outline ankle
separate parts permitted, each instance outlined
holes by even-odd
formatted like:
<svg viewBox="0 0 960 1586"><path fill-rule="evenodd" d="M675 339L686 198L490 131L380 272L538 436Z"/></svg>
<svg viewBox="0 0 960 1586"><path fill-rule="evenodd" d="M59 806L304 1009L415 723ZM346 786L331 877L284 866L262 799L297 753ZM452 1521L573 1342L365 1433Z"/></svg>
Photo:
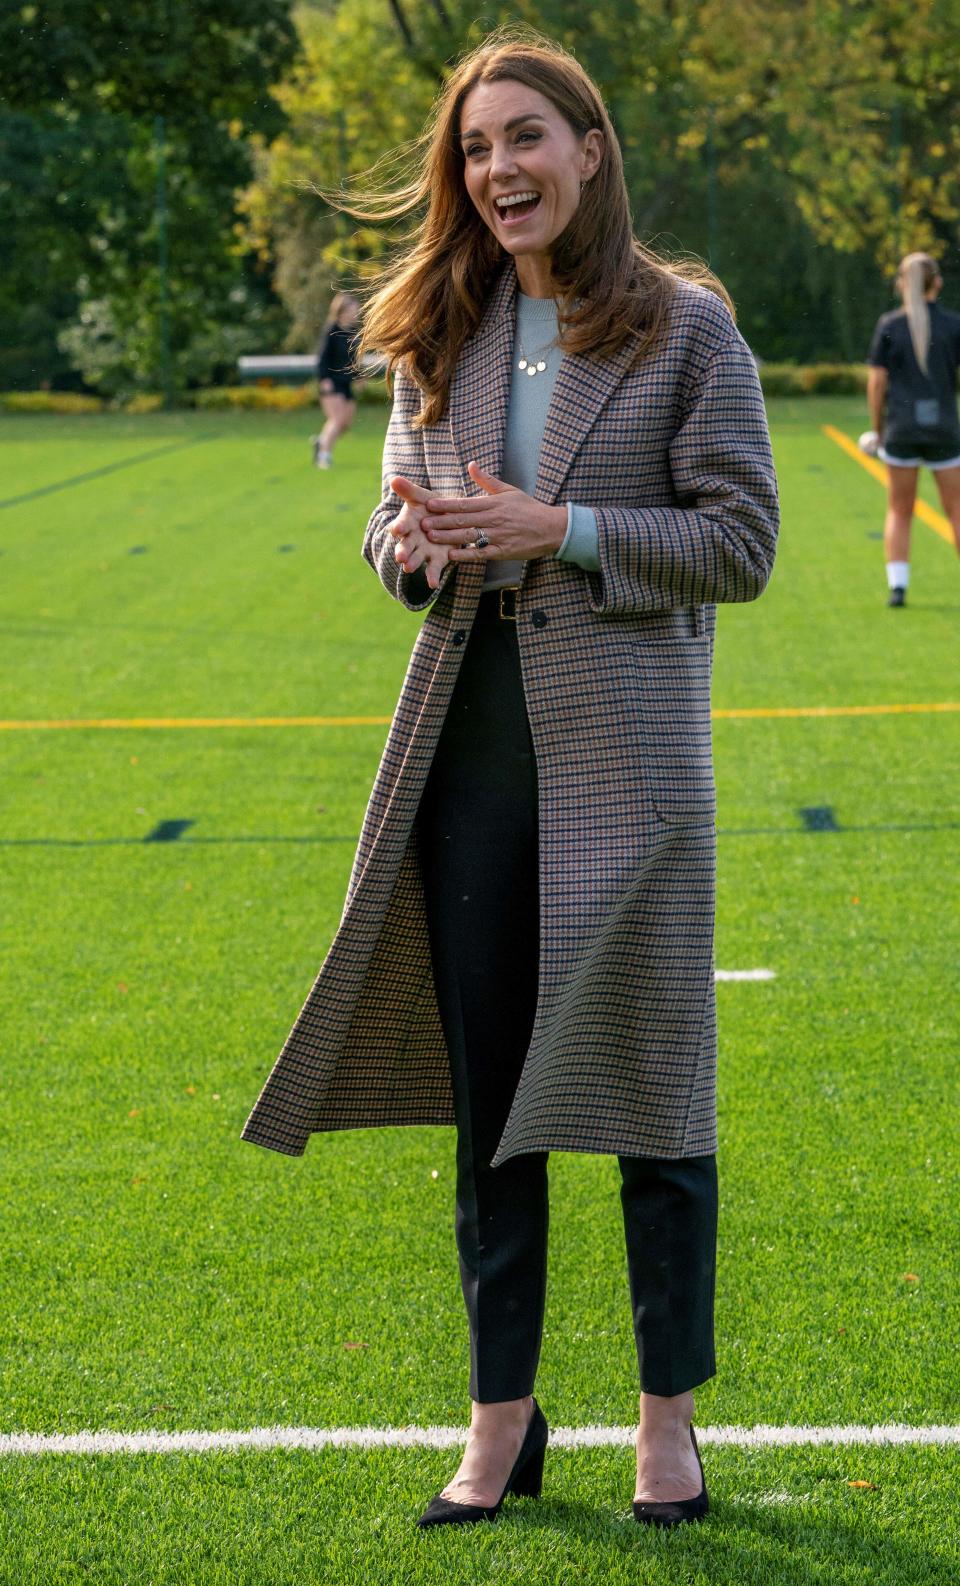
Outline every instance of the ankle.
<svg viewBox="0 0 960 1586"><path fill-rule="evenodd" d="M483 1434L503 1432L518 1427L526 1427L532 1413L533 1400L531 1395L515 1400L487 1402L472 1401L471 1432Z"/></svg>
<svg viewBox="0 0 960 1586"><path fill-rule="evenodd" d="M694 1399L691 1391L670 1397L642 1393L640 1400L640 1423L637 1436L647 1433L655 1435L687 1434L694 1415Z"/></svg>

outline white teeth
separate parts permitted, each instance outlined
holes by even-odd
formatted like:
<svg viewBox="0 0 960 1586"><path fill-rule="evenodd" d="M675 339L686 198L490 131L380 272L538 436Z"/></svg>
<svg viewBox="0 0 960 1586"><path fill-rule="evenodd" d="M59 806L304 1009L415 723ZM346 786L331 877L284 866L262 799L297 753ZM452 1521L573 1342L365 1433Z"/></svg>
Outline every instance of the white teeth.
<svg viewBox="0 0 960 1586"><path fill-rule="evenodd" d="M521 203L538 199L540 195L531 191L522 193L512 194L495 200L495 206L499 209L505 209Z"/></svg>

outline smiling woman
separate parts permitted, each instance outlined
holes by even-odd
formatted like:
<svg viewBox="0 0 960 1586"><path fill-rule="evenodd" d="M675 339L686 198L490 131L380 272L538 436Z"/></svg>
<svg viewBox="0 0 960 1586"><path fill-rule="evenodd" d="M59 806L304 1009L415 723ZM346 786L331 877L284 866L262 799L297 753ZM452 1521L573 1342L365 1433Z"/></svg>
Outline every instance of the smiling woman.
<svg viewBox="0 0 960 1586"><path fill-rule="evenodd" d="M465 162L464 177L467 192L476 209L509 251L515 253L520 288L526 295L553 298L552 244L576 214L586 180L596 172L605 145L600 128L588 128L582 137L544 94L520 82L496 80L478 83L465 98L459 115L469 128L459 134Z"/></svg>
<svg viewBox="0 0 960 1586"><path fill-rule="evenodd" d="M778 523L776 488L759 380L721 287L702 266L668 266L633 238L618 141L596 87L573 58L549 41L510 34L487 41L452 70L420 149L421 165L402 189L349 210L368 219L423 211L411 245L381 279L365 314L365 345L388 353L396 391L384 452L382 498L368 522L363 552L390 594L413 612L427 607L365 819L340 930L243 1133L249 1141L298 1155L313 1131L380 1124L457 1124L457 1242L470 1339L472 1423L460 1471L419 1519L423 1527L496 1518L506 1494L539 1495L548 1427L533 1397L544 1311L549 1151L600 1151L618 1156L641 1395L634 1515L660 1527L703 1517L708 1499L692 1426L693 1388L712 1375L716 1218L715 1019L713 962L714 803L709 692L716 601L755 599L769 578Z"/></svg>
<svg viewBox="0 0 960 1586"><path fill-rule="evenodd" d="M382 275L365 313L362 350L387 353L392 371L400 360L425 396L423 423L436 423L445 413L450 381L462 345L475 332L485 312L491 283L508 253L517 258L523 292L538 278L525 265L549 244L551 273L540 281L559 306L565 351L609 356L630 342L639 357L652 350L664 329L675 284L680 278L705 285L732 308L722 285L698 259L664 261L633 237L620 148L608 114L595 85L571 55L520 28L496 33L453 68L422 137L384 169L405 173L397 184L378 189L370 172L366 188L346 203L340 195L325 195L358 220L391 221L410 215L422 216L411 241ZM514 199L532 193L534 207L513 221L496 199ZM498 126L491 120L493 99L497 101Z"/></svg>

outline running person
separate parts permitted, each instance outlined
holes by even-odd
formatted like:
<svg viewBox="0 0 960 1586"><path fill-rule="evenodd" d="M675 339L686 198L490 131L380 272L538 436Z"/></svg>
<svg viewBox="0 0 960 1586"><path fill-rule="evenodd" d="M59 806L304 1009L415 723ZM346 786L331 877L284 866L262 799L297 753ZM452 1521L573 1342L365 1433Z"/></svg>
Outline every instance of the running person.
<svg viewBox="0 0 960 1586"><path fill-rule="evenodd" d="M352 424L356 411L353 380L356 374L355 355L360 306L358 299L349 292L337 293L331 302L318 351L317 370L319 397L326 421L321 433L312 437L314 463L317 467L326 469L331 466L333 448L336 441Z"/></svg>
<svg viewBox="0 0 960 1586"><path fill-rule="evenodd" d="M884 544L890 607L904 606L909 579L910 534L920 465L926 465L934 473L944 511L952 526L960 554L960 422L957 411L957 375L960 364L960 315L945 309L936 302L943 284L936 261L924 253L911 253L901 261L895 282L904 307L879 318L869 353L868 401L873 429L860 438L862 448L888 464L888 508L885 521Z"/></svg>

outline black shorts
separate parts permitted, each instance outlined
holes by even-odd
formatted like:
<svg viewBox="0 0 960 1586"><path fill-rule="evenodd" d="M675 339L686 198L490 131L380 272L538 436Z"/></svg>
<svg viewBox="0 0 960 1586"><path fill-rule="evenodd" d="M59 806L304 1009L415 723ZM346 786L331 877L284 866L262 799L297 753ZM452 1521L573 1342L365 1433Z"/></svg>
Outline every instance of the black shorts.
<svg viewBox="0 0 960 1586"><path fill-rule="evenodd" d="M956 467L960 467L960 440L943 444L925 442L917 444L892 440L881 443L877 454L881 460L892 466L917 467L924 465L934 471Z"/></svg>
<svg viewBox="0 0 960 1586"><path fill-rule="evenodd" d="M333 387L333 392L320 392L320 396L334 394L342 396L349 400L353 400L352 380L349 374L332 374L321 378L320 385L329 380Z"/></svg>

